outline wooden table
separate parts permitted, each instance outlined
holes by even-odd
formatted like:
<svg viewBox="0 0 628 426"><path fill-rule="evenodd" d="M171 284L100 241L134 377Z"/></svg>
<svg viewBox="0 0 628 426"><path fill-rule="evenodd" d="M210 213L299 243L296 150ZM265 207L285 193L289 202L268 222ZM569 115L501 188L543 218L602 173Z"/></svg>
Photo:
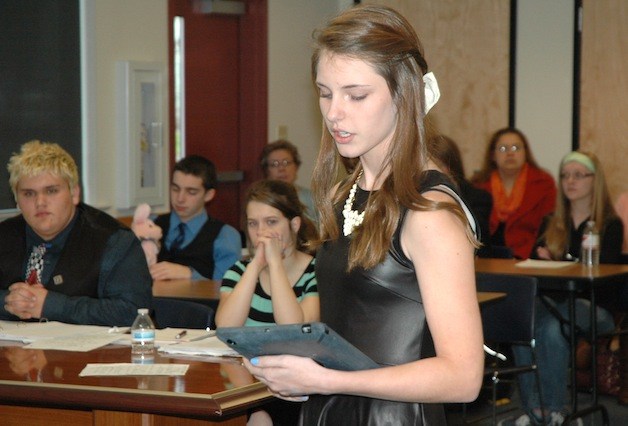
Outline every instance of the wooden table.
<svg viewBox="0 0 628 426"><path fill-rule="evenodd" d="M161 280L153 282L153 296L180 299L212 304L217 303L220 297L220 282L212 280L189 280L181 279L179 280ZM505 293L491 292L478 292L478 302L483 303L505 297Z"/></svg>
<svg viewBox="0 0 628 426"><path fill-rule="evenodd" d="M477 272L497 274L508 274L532 276L538 279L538 285L540 289L564 291L568 293L570 332L571 365L576 366L576 349L577 343L575 325L575 300L577 293L584 292L588 293L592 308L590 313L591 331L590 337L592 342L597 341L597 329L595 313L595 291L603 286L618 285L628 280L628 265L610 264L603 264L593 267L587 267L578 263L558 268L532 268L516 266L521 260L511 259L476 259L475 266ZM594 411L600 411L608 419L606 408L598 404L596 379L592 380L592 405L584 410L578 410L578 402L576 384L576 368L571 368L571 391L572 411L571 418L580 417ZM596 355L595 346L592 345L592 377L596 378Z"/></svg>
<svg viewBox="0 0 628 426"><path fill-rule="evenodd" d="M153 282L153 297L162 297L193 301L206 304L216 309L220 296L220 290L221 282L207 279L199 280L179 279L177 280L159 280Z"/></svg>
<svg viewBox="0 0 628 426"><path fill-rule="evenodd" d="M181 377L147 376L122 377L118 376L90 377L79 377L79 372L89 363L131 362L130 348L111 345L85 353L47 350L26 350L21 345L0 341L0 407L0 416L2 425L114 425L119 426L147 424L154 426L246 425L246 410L273 398L261 383L254 383L247 371L237 362L209 362L197 357L193 359L178 359L155 355L154 363L190 364L187 373Z"/></svg>

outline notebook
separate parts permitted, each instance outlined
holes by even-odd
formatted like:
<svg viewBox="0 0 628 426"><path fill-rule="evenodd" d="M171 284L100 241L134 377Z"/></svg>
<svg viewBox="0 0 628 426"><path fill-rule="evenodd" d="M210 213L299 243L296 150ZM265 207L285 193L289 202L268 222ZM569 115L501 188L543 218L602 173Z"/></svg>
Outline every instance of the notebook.
<svg viewBox="0 0 628 426"><path fill-rule="evenodd" d="M234 327L223 327L216 330L217 337L240 354L249 359L257 356L270 355L280 355L284 354L310 357L323 366L328 368L347 371L378 368L378 364L323 323L319 322L312 323L266 326Z"/></svg>

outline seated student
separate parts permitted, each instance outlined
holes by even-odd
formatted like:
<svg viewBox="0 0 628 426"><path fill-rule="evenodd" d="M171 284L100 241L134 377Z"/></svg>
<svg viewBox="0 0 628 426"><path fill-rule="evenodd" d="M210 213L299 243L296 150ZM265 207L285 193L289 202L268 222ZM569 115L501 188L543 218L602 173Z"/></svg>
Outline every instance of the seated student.
<svg viewBox="0 0 628 426"><path fill-rule="evenodd" d="M263 150L260 157L260 164L266 179L280 180L289 183L294 184L297 190L300 201L304 204L306 214L312 221L316 222L318 217L312 196L311 189L296 185L297 174L301 163L300 155L296 146L287 140L280 139L266 145Z"/></svg>
<svg viewBox="0 0 628 426"><path fill-rule="evenodd" d="M224 275L215 322L218 327L232 326L280 324L316 321L319 316L319 306L316 279L314 271L315 259L309 251L308 242L316 237L313 224L304 215L304 210L293 185L281 181L261 180L250 187L245 198L246 208L245 216L251 259L236 262Z"/></svg>
<svg viewBox="0 0 628 426"><path fill-rule="evenodd" d="M610 200L601 164L594 154L582 151L569 152L563 159L560 168L560 182L555 213L544 219L539 235L530 257L548 260L575 260L579 258L583 232L587 221L594 220L600 232L600 263L617 263L621 253L623 225L616 215ZM553 424L562 424L567 408L568 373L570 348L557 314L564 322L570 316L566 293L543 290L536 308L535 329L537 364L540 377L542 401L547 412L545 417ZM541 417L539 397L531 373L521 376L520 389L523 403L528 411L518 424L531 424L524 421L540 421ZM578 297L576 301L576 325L587 334L590 327L590 301ZM608 309L597 306L597 328L599 333L613 332L614 327L613 316ZM530 364L529 348L514 347L515 360L517 364ZM605 304L604 293L597 292L600 297L596 298L597 303L609 308L610 304ZM614 297L606 297L607 302L614 302Z"/></svg>
<svg viewBox="0 0 628 426"><path fill-rule="evenodd" d="M45 319L69 323L117 326L130 326L137 315L137 308L150 308L152 298L151 279L140 243L133 233L110 216L81 202L77 166L71 156L57 144L32 141L23 145L20 152L11 157L8 166L11 187L21 215L0 222L0 299L4 301L0 310L0 319L7 320Z"/></svg>
<svg viewBox="0 0 628 426"><path fill-rule="evenodd" d="M491 194L489 192L474 186L466 179L460 151L456 143L450 138L444 135L437 135L429 138L427 142L428 151L432 159L440 169L451 177L460 189L462 198L468 205L480 227L480 232L482 247L478 250L478 255L481 256L490 252L490 243L489 220L492 211L493 201Z"/></svg>
<svg viewBox="0 0 628 426"><path fill-rule="evenodd" d="M299 323L319 320L319 302L315 272L315 258L309 253L308 242L315 237L315 227L304 215L304 208L293 185L281 181L263 180L252 185L246 194L246 215L247 235L252 258L245 261L238 261L225 275L222 283L220 300L215 319L217 327ZM248 425L295 425L301 405L278 400L250 414Z"/></svg>
<svg viewBox="0 0 628 426"><path fill-rule="evenodd" d="M530 145L525 135L517 128L504 128L495 132L488 143L482 168L471 180L476 186L490 192L493 198L493 207L490 219L490 232L492 251L496 251L498 247L509 249L514 257L524 259L528 257L544 216L554 211L556 199L556 185L551 175L539 167L532 154Z"/></svg>
<svg viewBox="0 0 628 426"><path fill-rule="evenodd" d="M214 164L203 156L191 155L182 159L175 164L170 187L171 213L158 216L154 222L164 230L164 236L158 256L158 262L150 267L153 280L182 279L209 279L220 280L227 269L241 257L242 238L236 229L208 215L204 206L215 197L217 178Z"/></svg>

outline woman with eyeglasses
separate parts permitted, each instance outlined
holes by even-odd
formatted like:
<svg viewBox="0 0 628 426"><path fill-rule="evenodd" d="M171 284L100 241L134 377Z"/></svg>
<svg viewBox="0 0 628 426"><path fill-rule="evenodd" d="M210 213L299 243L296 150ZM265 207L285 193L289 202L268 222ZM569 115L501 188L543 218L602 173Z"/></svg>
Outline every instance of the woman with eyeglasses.
<svg viewBox="0 0 628 426"><path fill-rule="evenodd" d="M283 139L279 139L265 146L260 156L260 164L266 179L279 180L295 185L300 200L306 207L306 215L316 224L318 216L315 209L312 194L309 188L303 187L295 184L297 177L298 170L301 164L300 156L297 147L289 141Z"/></svg>
<svg viewBox="0 0 628 426"><path fill-rule="evenodd" d="M532 258L551 260L578 260L584 230L588 220L594 220L600 232L600 263L619 263L622 250L623 224L616 214L611 202L600 161L593 153L575 150L564 157L560 166L560 181L556 211L545 218L539 232L539 236L531 254ZM566 293L543 290L536 307L535 336L537 351L537 364L541 383L541 401L531 375L523 375L519 383L523 402L528 411L526 420L530 420L533 415L539 421L541 402L550 420L564 418L568 400L568 372L570 348L564 325L570 315ZM597 329L600 334L612 332L615 326L612 312L616 300L615 293L619 286L614 286L610 292L603 292L601 287L596 293L597 313ZM578 298L576 302L576 326L583 331L589 334L590 320L590 301ZM514 347L515 362L522 365L531 362L529 348Z"/></svg>
<svg viewBox="0 0 628 426"><path fill-rule="evenodd" d="M540 168L534 159L527 138L520 130L513 128L504 128L495 132L491 138L486 151L483 167L471 180L476 186L489 192L493 198L493 206L489 226L493 253L486 256L505 257L504 254L495 254L498 247L506 248L515 258L528 258L543 218L554 210L556 197L556 185L551 175Z"/></svg>

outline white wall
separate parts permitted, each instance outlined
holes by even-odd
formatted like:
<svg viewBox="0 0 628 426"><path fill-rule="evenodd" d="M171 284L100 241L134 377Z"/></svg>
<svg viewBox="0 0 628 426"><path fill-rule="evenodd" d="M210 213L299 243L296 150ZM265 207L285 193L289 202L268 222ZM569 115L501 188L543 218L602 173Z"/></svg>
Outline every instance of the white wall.
<svg viewBox="0 0 628 426"><path fill-rule="evenodd" d="M131 212L115 210L115 193L118 176L115 165L118 155L116 151L116 62L129 60L168 63L167 0L81 0L83 75L83 124L83 200L116 215L127 215ZM299 147L303 162L299 175L298 184L308 187L320 139L321 121L317 98L310 80L310 39L312 30L338 11L353 4L353 0L269 0L269 128L268 141L276 140L278 126L286 126L286 137ZM168 209L163 205L159 210Z"/></svg>
<svg viewBox="0 0 628 426"><path fill-rule="evenodd" d="M268 95L268 143L282 137L289 140L297 146L302 160L297 183L303 186L309 187L313 168L320 142L322 124L317 95L312 84L310 70L311 42L312 31L340 10L353 4L352 0L268 0L268 53L269 59L268 78L269 82ZM280 126L285 130L285 134L280 134Z"/></svg>
<svg viewBox="0 0 628 426"><path fill-rule="evenodd" d="M81 0L80 5L81 9L83 96L83 165L82 173L83 189L83 200L94 206L105 209L116 215L126 215L130 212L114 210L116 185L119 174L116 167L117 151L116 104L119 93L116 86L116 62L121 61L141 61L160 62L167 71L168 57L168 19L167 0ZM163 153L168 158L167 147ZM167 122L164 131L167 136ZM166 180L169 173L165 173Z"/></svg>
<svg viewBox="0 0 628 426"><path fill-rule="evenodd" d="M573 50L574 0L527 0L517 2L517 48L515 124L528 138L533 153L539 165L557 177L559 164L562 157L570 151L572 146L573 78Z"/></svg>

